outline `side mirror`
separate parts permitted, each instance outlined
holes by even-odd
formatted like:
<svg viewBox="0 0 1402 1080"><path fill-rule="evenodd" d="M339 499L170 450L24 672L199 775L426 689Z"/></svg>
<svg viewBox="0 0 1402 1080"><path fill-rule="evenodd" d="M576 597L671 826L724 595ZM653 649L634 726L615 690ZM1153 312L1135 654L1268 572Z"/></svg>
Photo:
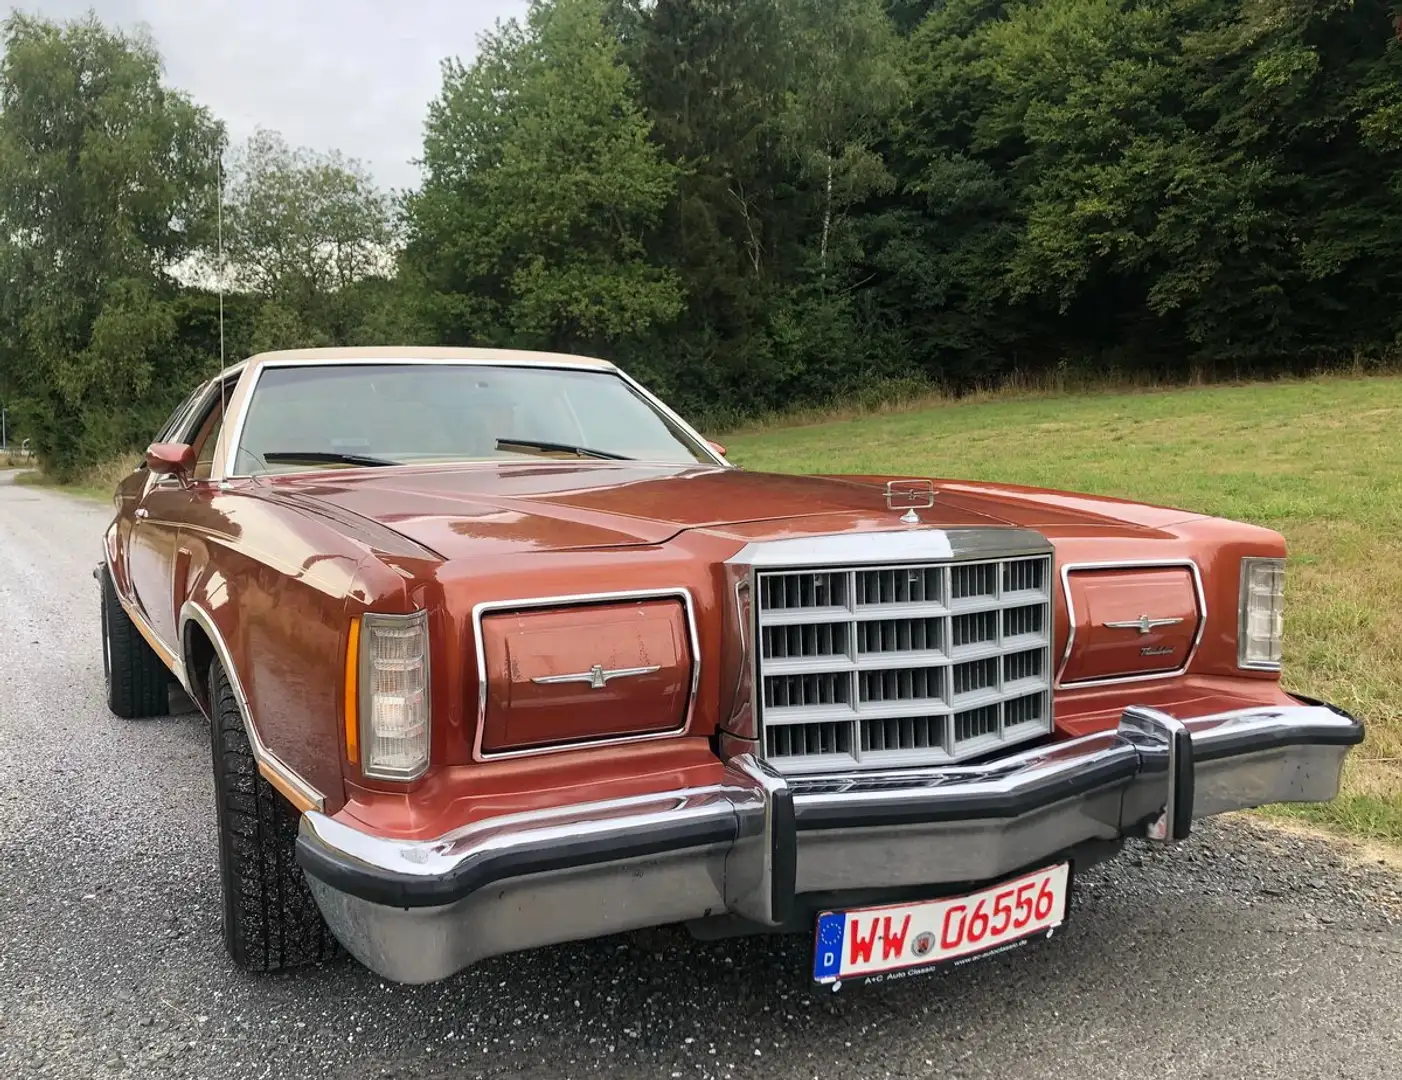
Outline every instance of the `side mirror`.
<svg viewBox="0 0 1402 1080"><path fill-rule="evenodd" d="M193 446L181 443L154 443L148 449L145 456L146 463L151 472L157 475L187 477L193 473L196 463L196 456Z"/></svg>
<svg viewBox="0 0 1402 1080"><path fill-rule="evenodd" d="M724 458L727 453L726 447L718 442L711 440L706 440L708 446L715 452Z"/></svg>

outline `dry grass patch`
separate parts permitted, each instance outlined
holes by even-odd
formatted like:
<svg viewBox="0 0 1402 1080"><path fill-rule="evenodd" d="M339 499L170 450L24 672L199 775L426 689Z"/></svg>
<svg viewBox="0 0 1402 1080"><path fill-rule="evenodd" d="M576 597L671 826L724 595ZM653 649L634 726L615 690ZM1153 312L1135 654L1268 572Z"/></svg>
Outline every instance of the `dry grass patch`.
<svg viewBox="0 0 1402 1080"><path fill-rule="evenodd" d="M802 473L887 473L1014 482L1116 496L1252 522L1282 531L1290 548L1285 651L1286 686L1337 703L1365 719L1369 736L1347 767L1344 795L1326 807L1295 807L1280 812L1364 836L1402 841L1402 434L1402 377L1321 377L1254 385L1069 396L999 397L788 428L775 427L727 436L729 457L745 467Z"/></svg>
<svg viewBox="0 0 1402 1080"><path fill-rule="evenodd" d="M108 502L112 501L116 485L135 468L141 459L141 455L131 454L106 461L81 472L72 481L62 482L37 469L23 473L16 478L18 484L50 488L85 498Z"/></svg>

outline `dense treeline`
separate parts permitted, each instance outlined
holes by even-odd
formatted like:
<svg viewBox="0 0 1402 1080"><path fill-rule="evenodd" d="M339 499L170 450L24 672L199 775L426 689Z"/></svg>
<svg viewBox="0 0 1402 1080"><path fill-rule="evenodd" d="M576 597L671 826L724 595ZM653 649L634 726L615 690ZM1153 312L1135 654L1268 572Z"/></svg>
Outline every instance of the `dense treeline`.
<svg viewBox="0 0 1402 1080"><path fill-rule="evenodd" d="M155 46L88 20L62 25L16 14L5 25L0 92L0 392L50 465L62 472L139 442L193 379L218 369L220 325L210 277L219 269L231 287L223 331L230 358L265 348L341 343L484 344L592 352L617 359L693 416L716 420L830 398L888 379L928 380L956 386L1069 363L1086 371L1270 371L1395 352L1402 334L1402 17L1382 0L534 0L525 19L484 37L471 63L448 62L425 124L422 186L390 197L354 161L290 148L270 132L229 153L219 120L162 82ZM229 170L222 223L217 214L221 159Z"/></svg>

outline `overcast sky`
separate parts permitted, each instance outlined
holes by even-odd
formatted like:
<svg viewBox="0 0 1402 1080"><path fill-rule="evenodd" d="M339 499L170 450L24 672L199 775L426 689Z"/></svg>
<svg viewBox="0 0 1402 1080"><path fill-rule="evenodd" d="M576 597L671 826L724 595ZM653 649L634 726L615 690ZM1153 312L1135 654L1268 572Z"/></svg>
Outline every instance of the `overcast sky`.
<svg viewBox="0 0 1402 1080"><path fill-rule="evenodd" d="M280 131L292 144L339 150L366 163L383 187L405 188L417 184L419 170L409 162L420 156L427 105L441 87L439 62L449 55L469 59L475 50L477 35L500 18L521 15L527 0L21 0L0 0L0 12L12 7L62 20L93 11L105 23L131 29L144 22L157 42L165 62L168 82L188 92L227 124L232 142L239 143L260 126Z"/></svg>

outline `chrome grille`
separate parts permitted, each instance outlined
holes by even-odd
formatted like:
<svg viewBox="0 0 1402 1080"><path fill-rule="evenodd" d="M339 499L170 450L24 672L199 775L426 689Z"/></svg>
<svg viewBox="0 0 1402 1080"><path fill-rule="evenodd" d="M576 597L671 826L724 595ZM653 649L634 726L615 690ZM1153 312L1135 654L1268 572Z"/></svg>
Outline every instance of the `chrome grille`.
<svg viewBox="0 0 1402 1080"><path fill-rule="evenodd" d="M767 659L783 659L791 657L811 657L835 655L845 655L847 651L846 641L849 628L846 623L812 623L764 627L762 642L762 656Z"/></svg>
<svg viewBox="0 0 1402 1080"><path fill-rule="evenodd" d="M1026 680L1040 680L1043 674L1043 650L1035 649L1005 655L1003 659L1004 672L1003 677L1004 685L1008 686Z"/></svg>
<svg viewBox="0 0 1402 1080"><path fill-rule="evenodd" d="M777 575L761 582L761 603L764 610L779 611L821 609L827 607L846 608L846 591L849 578L844 574L816 572L817 573Z"/></svg>
<svg viewBox="0 0 1402 1080"><path fill-rule="evenodd" d="M758 659L765 755L776 767L793 773L958 762L1051 732L1051 560L1049 554L990 560L893 566L758 571Z"/></svg>
<svg viewBox="0 0 1402 1080"><path fill-rule="evenodd" d="M943 722L940 717L918 716L869 720L861 725L861 749L865 752L892 750L929 750L941 747L943 735Z"/></svg>
<svg viewBox="0 0 1402 1080"><path fill-rule="evenodd" d="M858 657L883 653L937 651L942 649L944 620L937 618L918 618L875 620L857 623Z"/></svg>
<svg viewBox="0 0 1402 1080"><path fill-rule="evenodd" d="M998 636L998 611L982 611L953 616L951 622L951 644L955 650L971 646L996 644Z"/></svg>
<svg viewBox="0 0 1402 1080"><path fill-rule="evenodd" d="M943 668L902 668L857 671L859 690L858 700L861 704L906 701L942 701L945 697L942 684Z"/></svg>
<svg viewBox="0 0 1402 1080"><path fill-rule="evenodd" d="M768 753L772 757L824 756L850 753L851 726L842 722L829 722L801 725L790 725L770 729L766 742Z"/></svg>
<svg viewBox="0 0 1402 1080"><path fill-rule="evenodd" d="M999 721L999 707L995 705L989 705L957 713L954 717L955 739L963 742L971 742L997 733Z"/></svg>
<svg viewBox="0 0 1402 1080"><path fill-rule="evenodd" d="M801 675L783 675L771 676L766 679L764 701L766 708L774 709L819 707L832 705L845 706L850 703L851 680L842 673L820 673Z"/></svg>
<svg viewBox="0 0 1402 1080"><path fill-rule="evenodd" d="M957 565L951 568L952 589L950 595L954 602L975 601L992 597L996 591L997 569L995 563Z"/></svg>
<svg viewBox="0 0 1402 1080"><path fill-rule="evenodd" d="M1046 609L1045 605L1039 604L1006 609L1003 613L1003 633L1005 641L1025 635L1042 635L1045 625Z"/></svg>
<svg viewBox="0 0 1402 1080"><path fill-rule="evenodd" d="M941 572L935 568L920 569L890 569L859 571L856 576L858 605L921 603L929 600L938 601L941 597L943 584Z"/></svg>

